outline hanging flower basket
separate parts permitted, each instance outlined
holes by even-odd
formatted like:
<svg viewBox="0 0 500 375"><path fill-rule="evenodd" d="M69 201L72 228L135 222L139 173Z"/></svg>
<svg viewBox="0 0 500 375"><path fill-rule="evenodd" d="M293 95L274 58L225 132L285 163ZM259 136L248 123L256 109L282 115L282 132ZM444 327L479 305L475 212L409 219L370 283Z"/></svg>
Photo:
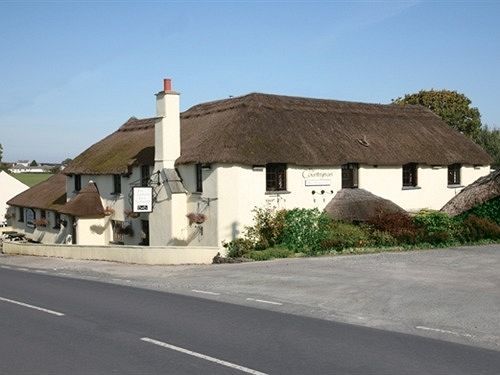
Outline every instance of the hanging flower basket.
<svg viewBox="0 0 500 375"><path fill-rule="evenodd" d="M127 218L138 218L140 215L140 213L134 212L131 210L125 210L124 213Z"/></svg>
<svg viewBox="0 0 500 375"><path fill-rule="evenodd" d="M113 215L115 212L115 211L112 207L108 206L106 206L106 208L104 210L104 215L107 216Z"/></svg>
<svg viewBox="0 0 500 375"><path fill-rule="evenodd" d="M207 219L206 215L199 213L190 213L185 216L188 218L190 227L193 223L198 224L203 224L206 220Z"/></svg>
<svg viewBox="0 0 500 375"><path fill-rule="evenodd" d="M40 218L33 221L33 224L38 227L46 227L48 223L47 219L43 218Z"/></svg>

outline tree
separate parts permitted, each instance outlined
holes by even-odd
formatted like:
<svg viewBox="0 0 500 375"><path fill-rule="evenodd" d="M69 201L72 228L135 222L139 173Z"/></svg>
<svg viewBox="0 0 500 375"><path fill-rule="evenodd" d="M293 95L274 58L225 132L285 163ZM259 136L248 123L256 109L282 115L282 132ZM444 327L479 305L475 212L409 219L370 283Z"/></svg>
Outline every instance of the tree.
<svg viewBox="0 0 500 375"><path fill-rule="evenodd" d="M409 94L393 100L393 103L400 104L416 104L424 106L428 108L445 121L449 125L453 128L474 139L477 137L481 129L481 124L480 113L478 109L471 106L471 100L461 93L455 91L443 90L422 90L417 93Z"/></svg>
<svg viewBox="0 0 500 375"><path fill-rule="evenodd" d="M2 162L3 152L3 147L1 143L0 145L0 163Z"/></svg>
<svg viewBox="0 0 500 375"><path fill-rule="evenodd" d="M68 158L64 159L61 163L61 165L66 166L73 160L71 158Z"/></svg>
<svg viewBox="0 0 500 375"><path fill-rule="evenodd" d="M483 126L480 130L476 138L476 142L487 152L491 155L494 160L493 163L494 166L500 166L500 130L496 129L489 130L488 126Z"/></svg>
<svg viewBox="0 0 500 375"><path fill-rule="evenodd" d="M38 166L38 162L37 164L36 160L33 160L30 164L30 166Z"/></svg>

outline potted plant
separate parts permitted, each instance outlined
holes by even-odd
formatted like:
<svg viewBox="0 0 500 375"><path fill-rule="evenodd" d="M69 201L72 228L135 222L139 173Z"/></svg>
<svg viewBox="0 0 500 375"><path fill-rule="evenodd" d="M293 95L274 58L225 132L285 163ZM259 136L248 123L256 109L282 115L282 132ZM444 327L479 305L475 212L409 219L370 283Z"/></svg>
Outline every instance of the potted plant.
<svg viewBox="0 0 500 375"><path fill-rule="evenodd" d="M206 215L205 215L201 213L190 213L185 216L188 218L190 227L193 223L200 225L198 224L203 224L206 220L207 219Z"/></svg>
<svg viewBox="0 0 500 375"><path fill-rule="evenodd" d="M39 218L34 220L33 224L38 227L46 227L48 223L47 219L45 218Z"/></svg>

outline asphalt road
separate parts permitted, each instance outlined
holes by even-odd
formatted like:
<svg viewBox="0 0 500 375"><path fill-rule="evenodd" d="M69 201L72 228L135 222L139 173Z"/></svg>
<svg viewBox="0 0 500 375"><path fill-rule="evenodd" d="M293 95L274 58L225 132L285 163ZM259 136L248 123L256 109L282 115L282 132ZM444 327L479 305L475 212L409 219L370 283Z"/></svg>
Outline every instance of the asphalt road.
<svg viewBox="0 0 500 375"><path fill-rule="evenodd" d="M500 367L500 352L421 337L235 305L211 300L110 284L4 269L0 269L0 374L260 374L498 374Z"/></svg>

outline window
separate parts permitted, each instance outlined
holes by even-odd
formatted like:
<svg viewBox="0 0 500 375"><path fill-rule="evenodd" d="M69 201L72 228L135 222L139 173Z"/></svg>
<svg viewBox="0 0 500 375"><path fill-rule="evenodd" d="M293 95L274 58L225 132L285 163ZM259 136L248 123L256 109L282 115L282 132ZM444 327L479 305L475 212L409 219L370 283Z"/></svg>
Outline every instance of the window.
<svg viewBox="0 0 500 375"><path fill-rule="evenodd" d="M461 164L453 164L448 166L448 185L460 185L461 183Z"/></svg>
<svg viewBox="0 0 500 375"><path fill-rule="evenodd" d="M123 221L119 221L113 220L111 222L112 226L113 234L112 242L118 244L123 244Z"/></svg>
<svg viewBox="0 0 500 375"><path fill-rule="evenodd" d="M203 192L203 187L202 168L202 164L196 164L196 192Z"/></svg>
<svg viewBox="0 0 500 375"><path fill-rule="evenodd" d="M40 213L40 218L45 219L46 217L46 212L45 210L41 210Z"/></svg>
<svg viewBox="0 0 500 375"><path fill-rule="evenodd" d="M117 174L113 175L113 183L114 189L113 194L117 195L120 194L121 194L121 175Z"/></svg>
<svg viewBox="0 0 500 375"><path fill-rule="evenodd" d="M81 175L74 175L74 190L78 192L79 191L81 190Z"/></svg>
<svg viewBox="0 0 500 375"><path fill-rule="evenodd" d="M61 220L60 213L56 212L55 211L54 218L54 225L53 229L60 229L61 227Z"/></svg>
<svg viewBox="0 0 500 375"><path fill-rule="evenodd" d="M358 186L358 171L359 167L357 163L350 163L342 165L342 188L357 188Z"/></svg>
<svg viewBox="0 0 500 375"><path fill-rule="evenodd" d="M417 181L417 164L415 163L411 163L403 165L403 187L416 187L418 182Z"/></svg>
<svg viewBox="0 0 500 375"><path fill-rule="evenodd" d="M149 246L149 221L147 220L141 220L141 240L142 238L140 245Z"/></svg>
<svg viewBox="0 0 500 375"><path fill-rule="evenodd" d="M25 210L26 220L26 225L29 227L34 228L35 226L35 224L34 223L36 218L34 209L29 208Z"/></svg>
<svg viewBox="0 0 500 375"><path fill-rule="evenodd" d="M18 216L18 221L20 222L24 222L24 208L20 207L18 209L19 218Z"/></svg>
<svg viewBox="0 0 500 375"><path fill-rule="evenodd" d="M149 165L145 165L141 166L141 186L145 187L149 186L150 180L150 169Z"/></svg>
<svg viewBox="0 0 500 375"><path fill-rule="evenodd" d="M287 167L286 164L278 163L271 163L266 165L266 191L286 191L286 171Z"/></svg>

